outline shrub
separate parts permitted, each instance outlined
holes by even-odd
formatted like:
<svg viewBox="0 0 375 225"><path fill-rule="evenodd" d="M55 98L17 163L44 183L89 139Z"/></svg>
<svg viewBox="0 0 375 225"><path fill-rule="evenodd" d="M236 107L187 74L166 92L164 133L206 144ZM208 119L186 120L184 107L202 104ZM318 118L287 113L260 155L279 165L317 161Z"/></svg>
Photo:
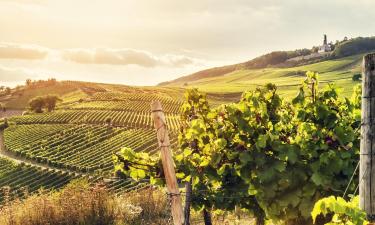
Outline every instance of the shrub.
<svg viewBox="0 0 375 225"><path fill-rule="evenodd" d="M109 125L111 123L112 119L111 117L108 117L105 119L105 123Z"/></svg>
<svg viewBox="0 0 375 225"><path fill-rule="evenodd" d="M363 76L359 73L360 74L355 74L352 76L352 80L355 81L360 81L362 77Z"/></svg>

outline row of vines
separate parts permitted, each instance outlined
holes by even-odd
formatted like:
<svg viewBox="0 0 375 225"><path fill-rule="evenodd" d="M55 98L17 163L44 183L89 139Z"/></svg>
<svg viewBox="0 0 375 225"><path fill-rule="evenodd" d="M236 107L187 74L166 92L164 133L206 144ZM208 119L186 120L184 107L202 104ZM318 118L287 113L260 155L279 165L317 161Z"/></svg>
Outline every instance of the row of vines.
<svg viewBox="0 0 375 225"><path fill-rule="evenodd" d="M98 110L109 110L124 111L124 110L128 111L145 112L149 113L150 109L150 104L148 104L148 102L128 100L120 100L116 101L112 100L87 100L80 102L63 107L65 109L75 109ZM164 109L163 110L167 113L171 113L178 114L180 109L181 105L176 103L168 103L170 104L165 104L163 105Z"/></svg>
<svg viewBox="0 0 375 225"><path fill-rule="evenodd" d="M41 169L33 166L22 164L18 165L4 158L0 158L0 187L2 187L0 191L0 204L5 200L10 200L16 198L22 197L28 194L32 194L42 187L47 190L56 189L62 187L78 176L71 173L67 173L55 170Z"/></svg>
<svg viewBox="0 0 375 225"><path fill-rule="evenodd" d="M121 147L125 146L133 148L137 152L143 151L153 154L157 151L157 142L155 132L150 129L131 129L92 125L50 125L37 124L33 125L18 125L7 128L4 133L6 149L24 158L34 160L40 163L44 163L59 168L64 168L76 171L85 172L92 172L96 171L109 172L113 170L112 155L116 153Z"/></svg>
<svg viewBox="0 0 375 225"><path fill-rule="evenodd" d="M19 198L23 198L38 192L42 188L45 190L55 190L63 187L73 180L85 178L83 176L78 174L60 171L61 170L49 169L43 169L35 166L23 164L16 164L4 158L0 158L0 206L5 202ZM92 183L101 182L105 184L109 191L115 193L122 193L140 189L144 187L146 183L140 182L135 182L130 179L104 179L100 176L85 177Z"/></svg>
<svg viewBox="0 0 375 225"><path fill-rule="evenodd" d="M53 124L57 123L64 124L68 123L79 124L96 124L100 125L109 124L113 126L119 126L133 128L153 128L153 122L151 117L150 112L117 111L109 110L64 110L62 111L57 111L49 113L27 115L11 117L9 120L11 123L20 124ZM177 131L179 127L179 116L175 114L167 114L167 123L169 127L172 131Z"/></svg>

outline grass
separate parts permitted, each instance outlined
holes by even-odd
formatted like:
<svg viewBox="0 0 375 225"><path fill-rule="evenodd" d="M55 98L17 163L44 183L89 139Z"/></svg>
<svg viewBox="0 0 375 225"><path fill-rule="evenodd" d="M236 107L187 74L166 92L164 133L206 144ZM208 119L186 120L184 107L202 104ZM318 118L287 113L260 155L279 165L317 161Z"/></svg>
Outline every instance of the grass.
<svg viewBox="0 0 375 225"><path fill-rule="evenodd" d="M60 96L62 96L68 93L73 92L77 90L74 86L57 83L57 84L50 86L39 88L29 88L23 89L25 90L20 93L16 93L15 94L5 101L1 99L0 100L5 102L5 105L7 109L23 109L27 106L29 101L33 98L39 96L47 95L50 94L54 94Z"/></svg>
<svg viewBox="0 0 375 225"><path fill-rule="evenodd" d="M0 225L42 225L46 224L63 225L160 225L168 224L168 221L172 221L169 202L164 191L151 187L134 192L126 193L122 195L115 195L107 191L106 187L99 183L91 185L84 179L74 181L59 191L49 192L41 190L36 194L30 195L26 198L22 200L7 201L4 206L0 206ZM242 210L236 210L233 212L226 212L218 210L212 213L213 224L224 224L231 225L254 224L254 220L249 215L249 213ZM191 210L191 224L197 225L203 224L202 212ZM7 192L7 187L3 187L0 191Z"/></svg>
<svg viewBox="0 0 375 225"><path fill-rule="evenodd" d="M77 180L58 192L46 192L42 190L38 194L32 195L24 200L20 200L9 202L0 209L0 224L5 225L36 225L47 224L70 225L114 225L147 224L166 224L169 217L167 202L164 194L160 191L152 189L146 189L136 193L131 193L120 196L116 196L109 193L103 185L99 184L91 187L86 180Z"/></svg>
<svg viewBox="0 0 375 225"><path fill-rule="evenodd" d="M60 95L61 102L58 102L58 107L61 106L71 104L79 101L88 97L88 95L81 90L77 90L75 91L69 92L61 96Z"/></svg>

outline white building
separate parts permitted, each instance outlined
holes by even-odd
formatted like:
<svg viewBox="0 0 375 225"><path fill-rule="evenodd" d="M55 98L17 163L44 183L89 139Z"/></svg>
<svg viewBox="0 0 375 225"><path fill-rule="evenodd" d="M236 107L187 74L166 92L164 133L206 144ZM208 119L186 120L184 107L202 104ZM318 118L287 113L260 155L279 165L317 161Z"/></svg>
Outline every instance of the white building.
<svg viewBox="0 0 375 225"><path fill-rule="evenodd" d="M323 45L319 47L319 51L317 52L321 53L328 52L332 51L331 45L327 43L327 35L324 35Z"/></svg>

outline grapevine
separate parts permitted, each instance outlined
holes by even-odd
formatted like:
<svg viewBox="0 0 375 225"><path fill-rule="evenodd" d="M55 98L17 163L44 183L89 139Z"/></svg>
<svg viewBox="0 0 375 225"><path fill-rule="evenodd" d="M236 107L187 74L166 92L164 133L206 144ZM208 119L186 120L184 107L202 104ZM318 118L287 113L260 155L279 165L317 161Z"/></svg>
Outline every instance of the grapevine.
<svg viewBox="0 0 375 225"><path fill-rule="evenodd" d="M239 102L220 106L211 110L204 95L193 89L186 92L186 100L182 107L182 117L178 148L174 157L180 182L193 181L193 206L197 209L217 209L232 210L236 206L250 210L258 219L259 225L266 218L276 221L284 221L288 224L307 224L312 223L310 215L314 203L322 197L337 194L342 195L359 159L359 137L360 117L359 90L355 91L351 99L339 97L339 92L333 84L329 84L323 90L319 89L318 74L309 71L306 78L300 86L298 95L290 102L277 94L277 86L268 83L264 88L259 88L254 91L245 92ZM137 180L147 177L154 178L155 174L147 169L128 167L118 158L122 157L127 163L135 163L131 160L148 157L135 154L130 157L126 153L116 157L117 169L127 174L131 174L133 170L137 170ZM157 168L158 163L151 164ZM355 186L349 186L351 191Z"/></svg>

